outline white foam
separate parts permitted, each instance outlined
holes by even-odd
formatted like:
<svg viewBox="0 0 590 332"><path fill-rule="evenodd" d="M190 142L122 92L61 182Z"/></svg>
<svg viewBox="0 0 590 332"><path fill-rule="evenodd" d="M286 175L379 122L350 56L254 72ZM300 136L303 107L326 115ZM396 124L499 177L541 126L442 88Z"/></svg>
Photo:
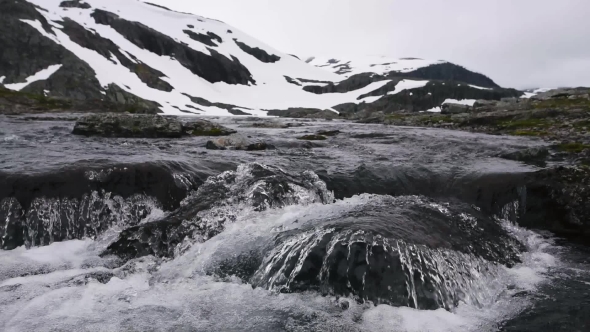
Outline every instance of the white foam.
<svg viewBox="0 0 590 332"><path fill-rule="evenodd" d="M236 255L265 247L280 232L317 225L317 220L325 220L356 211L360 205L391 199L383 196L365 194L327 205L313 204L305 206L292 206L260 213L247 211L226 227L225 231L206 242L196 244L181 256L162 264L155 272L149 273L143 268L122 273L125 268L109 270L116 275L104 285L93 279L83 282L82 276L92 272L109 272L103 266L88 267L88 259L101 260L94 241L69 241L27 251L23 247L12 251L0 251L0 272L16 266L34 264L42 269L51 266L59 270L30 275L4 280L0 286L13 287L17 289L0 292L0 331L54 330L75 331L82 326L89 331L148 330L281 330L291 317L311 317L316 330L415 331L493 331L498 323L521 311L528 303L526 297L512 297L515 293L524 290L534 292L539 285L547 281L546 272L560 263L558 258L551 253L553 248L551 242L531 231L525 230L505 222L504 227L527 246L528 251L522 255L523 262L511 269L501 268L497 279L488 285L489 301L479 307L462 304L450 312L443 310L419 310L402 307L359 305L349 299L339 299L349 302L350 308L344 311L337 308L336 299L312 292L297 294L278 294L261 289L255 289L236 278L229 278L223 282L207 274L208 269L227 259L236 259ZM439 210L443 207L433 203L432 208ZM301 330L308 330L310 326L302 326Z"/></svg>
<svg viewBox="0 0 590 332"><path fill-rule="evenodd" d="M47 68L43 69L29 77L26 78L25 82L20 83L8 84L3 85L9 89L17 91L21 90L30 84L34 82L48 79L52 75L63 66L59 64L57 65L52 65Z"/></svg>
<svg viewBox="0 0 590 332"><path fill-rule="evenodd" d="M5 76L0 76L0 84L2 84L5 78Z"/></svg>

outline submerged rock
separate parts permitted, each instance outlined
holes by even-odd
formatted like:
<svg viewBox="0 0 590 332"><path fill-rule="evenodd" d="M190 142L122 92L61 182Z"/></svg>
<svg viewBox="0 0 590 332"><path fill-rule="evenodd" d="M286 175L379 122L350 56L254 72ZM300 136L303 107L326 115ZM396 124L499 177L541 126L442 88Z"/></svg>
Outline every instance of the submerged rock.
<svg viewBox="0 0 590 332"><path fill-rule="evenodd" d="M120 114L108 113L110 114L94 114L83 117L77 121L73 130L74 135L110 137L141 138L176 138L184 136L220 136L235 133L235 131L205 120L199 120L183 123L178 118L167 117L156 115Z"/></svg>
<svg viewBox="0 0 590 332"><path fill-rule="evenodd" d="M327 138L327 137L322 135L316 134L312 135L305 135L297 138L300 140L326 140Z"/></svg>
<svg viewBox="0 0 590 332"><path fill-rule="evenodd" d="M339 130L321 130L317 132L317 135L326 136L335 136L341 133L341 131Z"/></svg>

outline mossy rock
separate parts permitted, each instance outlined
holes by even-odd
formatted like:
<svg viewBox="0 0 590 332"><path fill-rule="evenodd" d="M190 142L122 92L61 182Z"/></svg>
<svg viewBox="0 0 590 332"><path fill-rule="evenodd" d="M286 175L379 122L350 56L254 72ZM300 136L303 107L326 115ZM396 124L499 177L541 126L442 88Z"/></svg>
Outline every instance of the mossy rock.
<svg viewBox="0 0 590 332"><path fill-rule="evenodd" d="M579 153L587 149L590 149L590 145L576 142L572 142L574 143L565 143L559 144L555 146L556 149L563 152L574 153Z"/></svg>

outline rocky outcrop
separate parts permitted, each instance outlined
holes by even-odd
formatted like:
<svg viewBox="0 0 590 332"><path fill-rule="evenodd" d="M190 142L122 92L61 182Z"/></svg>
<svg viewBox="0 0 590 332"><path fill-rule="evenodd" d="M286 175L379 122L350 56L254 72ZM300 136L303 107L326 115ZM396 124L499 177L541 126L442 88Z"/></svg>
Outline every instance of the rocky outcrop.
<svg viewBox="0 0 590 332"><path fill-rule="evenodd" d="M239 109L249 109L247 108L229 104L212 102L200 97L196 97L183 93L183 95L187 96L192 102L202 106L209 107L211 106L221 108L226 110L230 113L234 115L250 115L250 114Z"/></svg>
<svg viewBox="0 0 590 332"><path fill-rule="evenodd" d="M389 73L388 78L413 78L429 80L444 80L460 82L488 88L498 88L499 86L492 80L488 77L482 74L470 71L461 66L446 62L446 63L435 64L406 73L394 72Z"/></svg>
<svg viewBox="0 0 590 332"><path fill-rule="evenodd" d="M295 118L314 118L333 119L338 117L338 113L328 110L315 109L305 108L290 108L285 110L267 110L267 114L270 116L275 116Z"/></svg>
<svg viewBox="0 0 590 332"><path fill-rule="evenodd" d="M447 103L442 105L441 110L441 114L454 114L469 113L472 109L473 108L467 105L451 103Z"/></svg>
<svg viewBox="0 0 590 332"><path fill-rule="evenodd" d="M576 99L580 98L585 99L590 99L590 88L582 87L576 88L563 88L555 89L540 93L536 95L531 97L531 99L536 100L566 99Z"/></svg>
<svg viewBox="0 0 590 332"><path fill-rule="evenodd" d="M68 1L63 1L60 3L60 7L65 8L73 8L88 9L92 8L91 5L85 2L78 0L66 0Z"/></svg>
<svg viewBox="0 0 590 332"><path fill-rule="evenodd" d="M232 130L205 120L200 120L183 123L178 119L171 117L166 117L155 115L111 114L95 114L83 117L77 121L73 130L73 134L87 136L114 137L139 138L178 138L184 136L217 136L226 135L236 132Z"/></svg>
<svg viewBox="0 0 590 332"><path fill-rule="evenodd" d="M107 91L107 100L94 99L86 100L82 100L50 97L40 94L33 94L5 89L0 86L0 114L10 114L15 115L24 114L47 113L66 112L89 113L101 113L110 112L119 113L154 114L160 112L158 105L152 102L146 101L124 91L115 85L111 85ZM117 102L116 98L125 98L126 103Z"/></svg>
<svg viewBox="0 0 590 332"><path fill-rule="evenodd" d="M526 213L519 219L519 223L525 227L549 230L563 236L573 237L590 244L590 168L582 166L552 168L540 171L531 176L526 189L527 201Z"/></svg>
<svg viewBox="0 0 590 332"><path fill-rule="evenodd" d="M388 84L382 88L361 96L358 98L361 99L370 96L382 96L378 100L369 104L364 103L356 104L351 103L338 105L334 106L335 109L348 118L365 118L370 117L379 112L385 115L394 113L426 111L435 107L439 107L448 99L462 100L465 99L474 99L499 100L506 97L517 97L521 95L521 92L513 89L504 89L500 88L485 90L474 88L468 85L455 82L443 81L431 81L421 88L416 88L409 90L405 90L392 95L386 94L389 89Z"/></svg>
<svg viewBox="0 0 590 332"><path fill-rule="evenodd" d="M118 15L104 10L96 9L91 15L97 24L107 25L111 27L135 45L158 55L174 57L179 63L188 69L194 74L199 76L211 83L222 82L230 84L241 84L246 85L254 82L248 69L241 64L237 58L233 57L231 60L225 56L212 49L208 49L210 55L204 54L176 41L170 37L138 22L133 22L122 19Z"/></svg>
<svg viewBox="0 0 590 332"><path fill-rule="evenodd" d="M220 43L222 42L222 38L215 34L211 32L207 32L207 34L203 34L194 32L190 30L183 30L184 33L187 34L190 38L194 40L202 43L209 46L214 47L218 46L219 45L213 42L214 40Z"/></svg>
<svg viewBox="0 0 590 332"><path fill-rule="evenodd" d="M367 86L371 83L384 80L385 78L382 76L371 73L364 73L360 74L354 75L340 82L336 83L329 82L328 84L321 85L310 85L303 87L303 90L313 93L317 94L332 93L342 93L351 91L363 88ZM397 79L392 86L394 86L398 81Z"/></svg>
<svg viewBox="0 0 590 332"><path fill-rule="evenodd" d="M273 54L269 54L265 51L259 48L255 47L251 47L248 45L235 39L234 40L235 42L241 50L251 55L262 62L267 63L272 63L276 62L280 60L279 56Z"/></svg>
<svg viewBox="0 0 590 332"><path fill-rule="evenodd" d="M23 0L15 1L0 1L0 44L2 48L0 59L0 76L4 76L3 84L24 82L26 78L52 65L62 65L62 67L47 80L34 82L23 89L24 92L43 94L44 90L49 91L48 96L83 100L92 99L100 99L102 89L91 67L62 46L57 44L52 40L44 36L34 28L21 20L40 21L46 33L55 34L46 20L33 5Z"/></svg>
<svg viewBox="0 0 590 332"><path fill-rule="evenodd" d="M205 146L207 149L214 150L243 150L250 151L271 150L276 148L274 146L265 142L256 142L242 135L234 134L229 136L220 138L213 140L208 141Z"/></svg>
<svg viewBox="0 0 590 332"><path fill-rule="evenodd" d="M69 18L65 18L61 23L65 27L61 30L68 35L72 41L85 48L93 50L112 62L116 63L112 56L116 56L116 60L131 71L136 73L139 78L150 87L156 89L169 92L173 89L171 85L161 79L166 76L159 71L152 68L146 64L136 59L131 60L129 56L124 55L117 45L110 40L102 37L97 33L86 29L82 26Z"/></svg>

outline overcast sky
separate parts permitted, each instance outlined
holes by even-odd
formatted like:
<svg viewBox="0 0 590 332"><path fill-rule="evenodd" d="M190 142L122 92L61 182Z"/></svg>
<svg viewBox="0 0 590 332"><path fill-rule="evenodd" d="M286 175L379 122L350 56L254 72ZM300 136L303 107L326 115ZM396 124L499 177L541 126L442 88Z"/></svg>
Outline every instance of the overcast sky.
<svg viewBox="0 0 590 332"><path fill-rule="evenodd" d="M348 55L385 55L447 60L485 74L503 86L520 88L590 85L590 0L211 0L147 0L170 8L221 20L284 52L304 56L320 55L344 58Z"/></svg>

